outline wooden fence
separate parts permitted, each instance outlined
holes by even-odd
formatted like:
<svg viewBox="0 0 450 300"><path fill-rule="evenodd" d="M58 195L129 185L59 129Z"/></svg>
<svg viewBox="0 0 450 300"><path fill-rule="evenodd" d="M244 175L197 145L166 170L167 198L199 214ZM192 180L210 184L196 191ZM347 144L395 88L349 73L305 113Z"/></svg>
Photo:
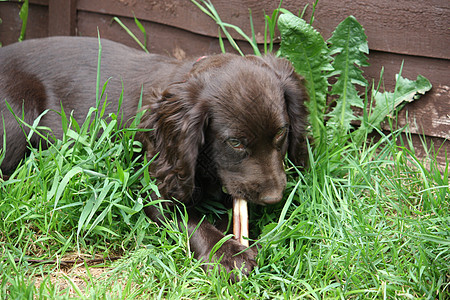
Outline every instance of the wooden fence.
<svg viewBox="0 0 450 300"><path fill-rule="evenodd" d="M437 147L444 143L444 149L450 149L450 97L450 0L421 1L417 0L371 0L349 1L320 0L316 9L314 25L326 38L330 37L335 27L349 15L354 15L366 30L370 50L369 61L371 65L365 69L365 76L370 80L378 81L381 68L384 66L384 80L386 89L393 90L395 74L399 72L403 60L404 64L402 75L413 80L420 74L428 78L433 85L433 89L418 101L409 104L400 112L399 125L409 124L409 131L414 134L414 144L421 145L419 135L426 135ZM143 40L143 36L134 23L133 16L137 17L146 29L148 37L148 48L151 52L168 54L176 57L195 56L220 52L217 26L189 0L154 0L148 1L128 0L30 0L29 15L26 38L32 38L59 35L97 36L97 29L102 37L121 42L134 47L139 47L130 37L112 18L116 16L138 36ZM270 15L280 2L276 0L212 0L214 5L223 21L240 26L245 32L250 33L249 10L251 10L258 42L263 42L264 22L264 12ZM20 32L21 22L18 13L23 2L15 1L0 2L0 42L6 45L17 41ZM299 0L295 1L283 0L283 7L296 13L309 3L306 13L307 19L311 15L313 0ZM253 52L243 40L240 44L247 53ZM440 161L444 161L444 150L439 153ZM417 147L418 151L423 147Z"/></svg>

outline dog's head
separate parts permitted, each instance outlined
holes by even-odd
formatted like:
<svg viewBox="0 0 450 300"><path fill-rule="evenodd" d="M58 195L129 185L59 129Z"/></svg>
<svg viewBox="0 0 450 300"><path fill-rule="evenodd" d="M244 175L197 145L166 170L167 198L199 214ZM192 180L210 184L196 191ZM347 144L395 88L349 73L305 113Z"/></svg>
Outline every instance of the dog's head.
<svg viewBox="0 0 450 300"><path fill-rule="evenodd" d="M305 126L307 118L304 103L307 97L302 78L297 75L288 61L270 56L265 57L226 55L222 54L205 58L196 63L183 82L173 83L164 91L156 95L142 121L141 126L155 129L141 139L147 147L148 156L158 154L151 168L153 175L159 179L161 193L167 197L173 197L181 201L189 201L195 185L195 172L199 170L213 172L227 192L234 197L239 197L255 203L264 204L276 203L281 200L286 183L283 162L287 151L290 159L295 165L304 165L306 158Z"/></svg>

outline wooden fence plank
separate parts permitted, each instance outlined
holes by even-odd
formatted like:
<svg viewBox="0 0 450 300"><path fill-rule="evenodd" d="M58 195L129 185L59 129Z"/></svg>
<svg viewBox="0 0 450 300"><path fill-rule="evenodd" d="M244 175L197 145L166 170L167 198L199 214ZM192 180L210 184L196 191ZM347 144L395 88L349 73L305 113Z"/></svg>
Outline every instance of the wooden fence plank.
<svg viewBox="0 0 450 300"><path fill-rule="evenodd" d="M361 1L343 0L339 1L329 0L320 0L316 13L316 27L327 39L339 22L349 15L354 15L365 29L370 49L401 54L426 56L430 57L450 59L450 30L450 1L446 0L429 1L389 0L369 0Z"/></svg>
<svg viewBox="0 0 450 300"><path fill-rule="evenodd" d="M76 0L67 0L63 1L59 0L49 0L49 18L48 25L49 27L48 32L49 36L68 35L75 35L76 29Z"/></svg>
<svg viewBox="0 0 450 300"><path fill-rule="evenodd" d="M29 3L32 4L47 6L49 5L49 0L29 0ZM23 4L23 0L8 0L11 1L18 2L22 2Z"/></svg>
<svg viewBox="0 0 450 300"><path fill-rule="evenodd" d="M401 0L396 1L386 0L363 0L359 1L345 0L340 1L328 0L321 0L317 6L315 26L328 38L336 25L346 17L353 14L363 25L369 38L369 47L374 50L406 54L450 59L450 30L450 0L419 1ZM133 13L140 19L185 29L192 32L204 35L218 37L217 26L191 2L186 0L146 1L123 0L119 1L97 0L79 0L78 9L97 12L105 12L107 6L108 14L132 17ZM270 14L278 5L279 1L267 0L216 0L212 1L223 20L241 27L246 33L250 34L250 23L248 17L249 8L252 10L258 41L263 42L264 18L264 10ZM284 0L282 6L295 13L309 3L306 16L310 16L313 0Z"/></svg>
<svg viewBox="0 0 450 300"><path fill-rule="evenodd" d="M218 40L215 38L200 35L174 27L146 21L140 21L146 29L148 37L148 50L153 53L163 54L180 58L220 53L221 52ZM97 26L101 37L110 39L132 47L139 48L137 44L117 23L112 21L113 16L83 11L78 11L78 33L82 36L97 36ZM127 18L122 18L121 20L141 41L145 41L143 35L136 26L133 19ZM245 42L238 43L246 53L251 53L251 47ZM227 45L227 50L232 51L231 46Z"/></svg>

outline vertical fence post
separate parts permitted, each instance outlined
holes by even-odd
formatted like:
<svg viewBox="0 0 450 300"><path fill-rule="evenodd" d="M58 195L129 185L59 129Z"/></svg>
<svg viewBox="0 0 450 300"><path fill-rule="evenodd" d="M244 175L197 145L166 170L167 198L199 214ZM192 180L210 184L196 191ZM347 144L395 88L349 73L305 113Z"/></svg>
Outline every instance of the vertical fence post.
<svg viewBox="0 0 450 300"><path fill-rule="evenodd" d="M50 36L65 35L63 36L76 35L76 0L49 0L49 12L48 35Z"/></svg>

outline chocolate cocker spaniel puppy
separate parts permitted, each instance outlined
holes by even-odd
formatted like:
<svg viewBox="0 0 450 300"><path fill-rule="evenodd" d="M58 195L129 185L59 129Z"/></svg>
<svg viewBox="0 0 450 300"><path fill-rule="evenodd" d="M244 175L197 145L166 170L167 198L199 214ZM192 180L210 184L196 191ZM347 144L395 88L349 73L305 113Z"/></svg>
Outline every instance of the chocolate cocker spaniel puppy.
<svg viewBox="0 0 450 300"><path fill-rule="evenodd" d="M278 203L282 198L286 183L283 161L286 154L295 165L303 165L306 157L305 125L307 118L304 102L307 97L302 79L287 60L269 56L259 57L222 54L182 61L163 56L145 53L108 40L102 40L101 67L101 83L108 81L106 90L110 104L106 110L116 113L120 94L124 91L122 111L127 121L136 115L142 87L145 112L139 127L155 130L140 132L137 137L142 143L149 159L157 155L149 170L156 179L163 199L174 199L187 205L189 215L188 230L191 235L190 245L195 257L207 262L215 244L225 236L221 231L205 220L198 226L202 216L194 209L196 203L205 199L215 199L224 203L235 197L262 205ZM95 107L95 95L98 55L98 38L54 37L30 40L0 48L0 149L6 148L5 157L1 165L3 175L12 172L26 153L28 144L24 131L7 108L7 101L17 116L24 116L24 121L31 124L45 109L51 110L41 118L40 125L51 128L56 137L62 137L61 119L57 112L62 105L65 111L73 112L75 119L83 121L90 107ZM247 274L256 266L256 251L249 249L234 239L228 239L212 257L219 260L226 270L244 268ZM151 219L160 224L163 216L159 209L148 205L144 210ZM39 137L35 133L29 143L39 145Z"/></svg>

